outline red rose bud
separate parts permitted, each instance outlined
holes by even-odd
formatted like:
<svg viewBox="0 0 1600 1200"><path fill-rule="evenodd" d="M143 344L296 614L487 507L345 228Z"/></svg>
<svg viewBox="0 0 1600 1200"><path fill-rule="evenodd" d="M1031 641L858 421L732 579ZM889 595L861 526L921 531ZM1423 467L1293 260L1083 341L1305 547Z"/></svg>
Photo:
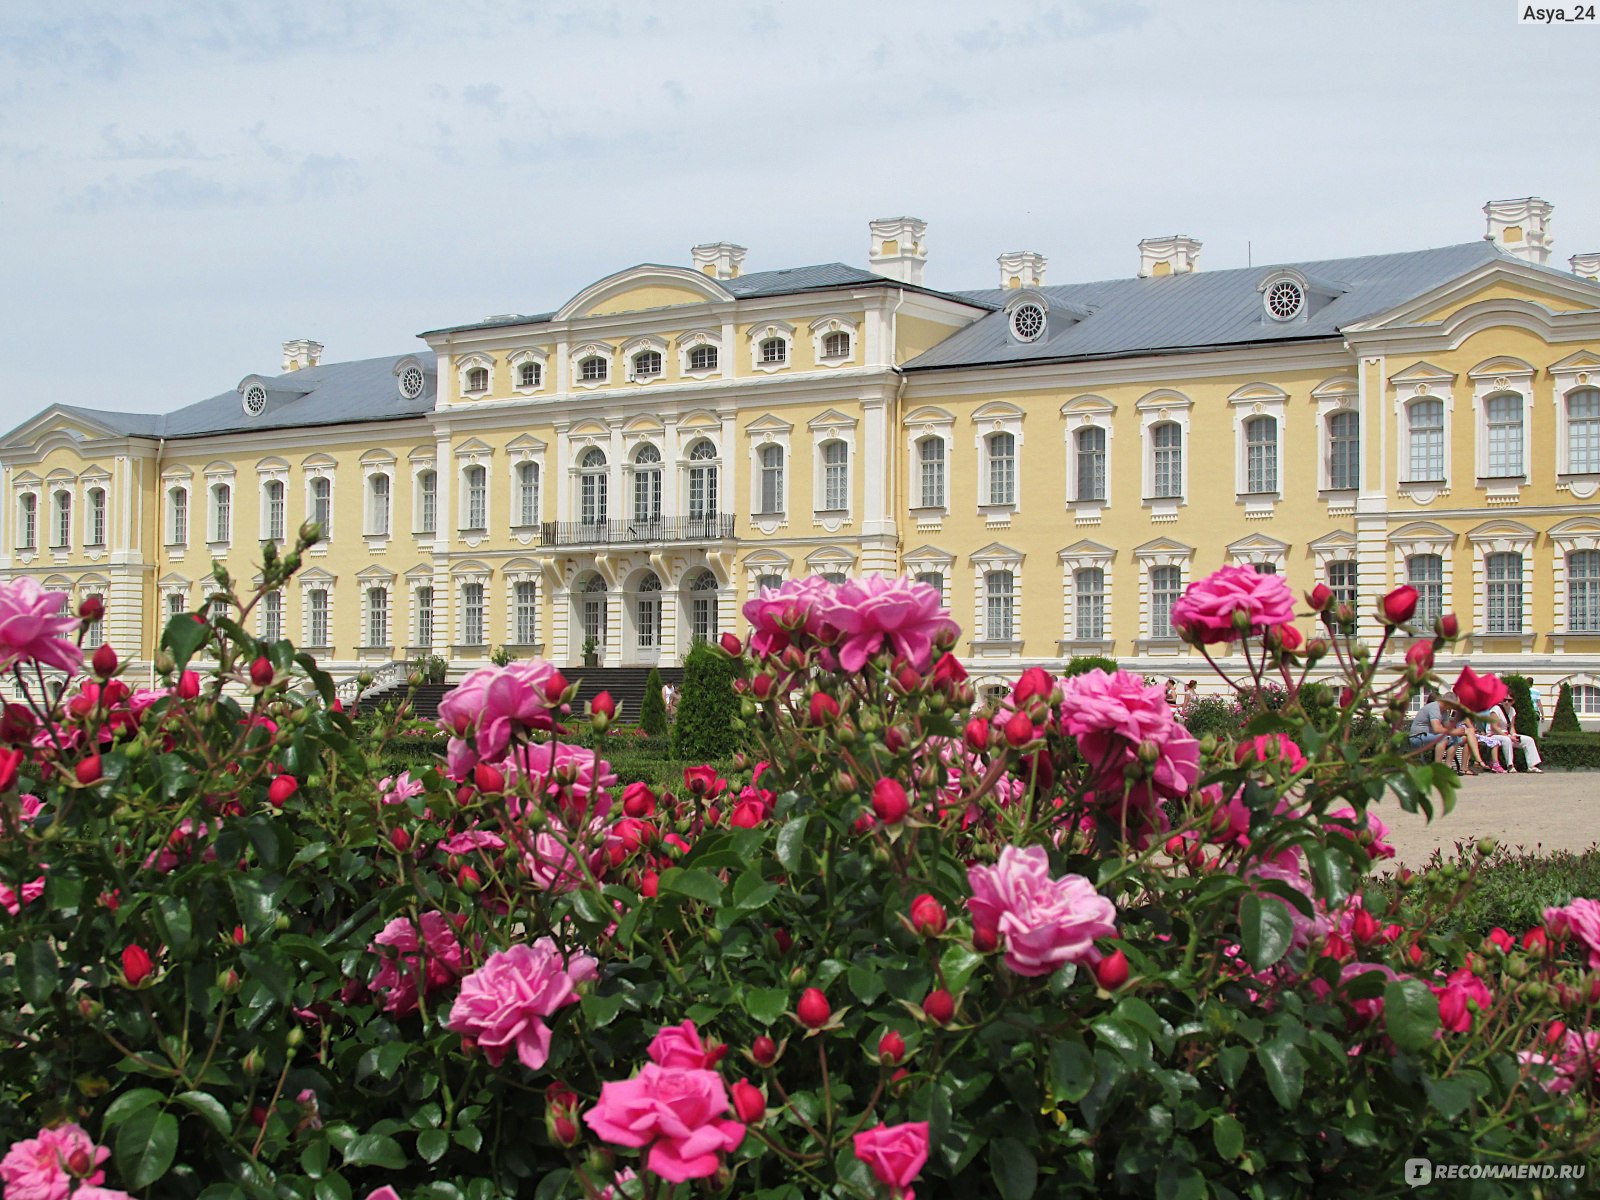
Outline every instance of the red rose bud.
<svg viewBox="0 0 1600 1200"><path fill-rule="evenodd" d="M136 944L131 944L123 950L121 958L124 978L128 986L137 987L149 977L152 971L152 961L148 953L141 947Z"/></svg>
<svg viewBox="0 0 1600 1200"><path fill-rule="evenodd" d="M0 749L0 792L6 791L14 784L21 764L25 758L25 754L22 750L10 748Z"/></svg>
<svg viewBox="0 0 1600 1200"><path fill-rule="evenodd" d="M752 694L758 701L767 701L773 696L777 688L777 681L774 676L764 672L757 674L752 678L750 688Z"/></svg>
<svg viewBox="0 0 1600 1200"><path fill-rule="evenodd" d="M100 620L104 617L105 609L103 598L97 594L86 597L80 604L77 611L80 620L91 622Z"/></svg>
<svg viewBox="0 0 1600 1200"><path fill-rule="evenodd" d="M983 955L994 951L998 947L999 939L997 929L985 926L974 926L972 938L973 949Z"/></svg>
<svg viewBox="0 0 1600 1200"><path fill-rule="evenodd" d="M727 654L733 657L740 657L743 652L743 643L738 637L730 632L723 632L719 639L721 647Z"/></svg>
<svg viewBox="0 0 1600 1200"><path fill-rule="evenodd" d="M894 1066L902 1062L906 1049L906 1044L902 1036L897 1031L891 1030L884 1034L879 1043L877 1052L880 1062L885 1065Z"/></svg>
<svg viewBox="0 0 1600 1200"><path fill-rule="evenodd" d="M1560 1020L1554 1020L1548 1027L1543 1039L1546 1046L1553 1046L1559 1043L1564 1039L1567 1029L1566 1023Z"/></svg>
<svg viewBox="0 0 1600 1200"><path fill-rule="evenodd" d="M561 701L570 685L561 673L557 671L546 680L544 691L546 703L554 705Z"/></svg>
<svg viewBox="0 0 1600 1200"><path fill-rule="evenodd" d="M809 1029L818 1029L826 1025L831 1017L831 1009L823 992L814 986L803 991L796 1007L796 1015L802 1025Z"/></svg>
<svg viewBox="0 0 1600 1200"><path fill-rule="evenodd" d="M1418 605L1419 595L1417 589L1409 585L1401 585L1384 596L1381 602L1381 611L1386 624L1395 625L1403 624L1411 619Z"/></svg>
<svg viewBox="0 0 1600 1200"><path fill-rule="evenodd" d="M270 660L264 656L255 659L251 664L249 672L251 682L254 686L264 688L270 686L275 676L275 670Z"/></svg>
<svg viewBox="0 0 1600 1200"><path fill-rule="evenodd" d="M104 643L95 650L91 661L93 669L96 675L102 678L108 678L116 673L118 666L118 657L113 647L108 643Z"/></svg>
<svg viewBox="0 0 1600 1200"><path fill-rule="evenodd" d="M1034 724L1026 713L1019 711L1013 714L1005 723L1003 730L1006 742L1013 747L1020 747L1034 740L1035 734Z"/></svg>
<svg viewBox="0 0 1600 1200"><path fill-rule="evenodd" d="M1318 583L1305 597L1310 608L1319 613L1325 610L1332 601L1333 595L1331 588L1324 583Z"/></svg>
<svg viewBox="0 0 1600 1200"><path fill-rule="evenodd" d="M947 925L947 914L942 905L931 894L921 894L914 899L910 907L910 918L914 929L920 934L926 937L935 937L943 933Z"/></svg>
<svg viewBox="0 0 1600 1200"><path fill-rule="evenodd" d="M404 853L411 847L411 837L408 831L403 828L397 827L390 832L389 839L396 852Z"/></svg>
<svg viewBox="0 0 1600 1200"><path fill-rule="evenodd" d="M656 871L647 870L641 875L640 894L646 898L657 898L659 887L659 877Z"/></svg>
<svg viewBox="0 0 1600 1200"><path fill-rule="evenodd" d="M954 1018L955 1006L954 1000L948 990L940 988L930 992L922 1003L923 1013L933 1022L940 1025L948 1024Z"/></svg>
<svg viewBox="0 0 1600 1200"><path fill-rule="evenodd" d="M1469 665L1464 667L1454 686L1457 698L1463 707L1473 713L1482 713L1494 708L1507 698L1509 688L1494 674L1477 675Z"/></svg>
<svg viewBox="0 0 1600 1200"><path fill-rule="evenodd" d="M1030 667L1023 671L1011 695L1013 705L1020 708L1030 699L1036 696L1048 698L1054 686L1054 682L1050 674L1041 667Z"/></svg>
<svg viewBox="0 0 1600 1200"><path fill-rule="evenodd" d="M813 726L821 726L829 724L838 717L840 710L838 703L830 696L822 692L814 692L810 698L809 705L809 723Z"/></svg>
<svg viewBox="0 0 1600 1200"><path fill-rule="evenodd" d="M269 802L276 808L282 808L285 802L297 792L299 785L297 779L291 775L278 775L269 786L268 795Z"/></svg>
<svg viewBox="0 0 1600 1200"><path fill-rule="evenodd" d="M461 867L457 875L457 886L465 893L469 895L476 895L481 889L481 878L476 870L471 865Z"/></svg>
<svg viewBox="0 0 1600 1200"><path fill-rule="evenodd" d="M751 1049L751 1056L757 1064L765 1067L770 1066L776 1061L778 1053L778 1046L770 1036L760 1035L754 1039Z"/></svg>
<svg viewBox="0 0 1600 1200"><path fill-rule="evenodd" d="M1286 623L1273 627L1274 636L1278 644L1284 649L1290 651L1296 650L1302 645L1304 638L1298 627L1292 624Z"/></svg>
<svg viewBox="0 0 1600 1200"><path fill-rule="evenodd" d="M190 670L186 670L181 673L176 690L179 698L187 700L197 698L200 688L200 678L197 672Z"/></svg>
<svg viewBox="0 0 1600 1200"><path fill-rule="evenodd" d="M1434 654L1431 642L1423 640L1414 641L1406 651L1405 660L1414 677L1419 677L1431 670L1434 663Z"/></svg>
<svg viewBox="0 0 1600 1200"><path fill-rule="evenodd" d="M905 819L909 807L905 790L899 782L891 778L881 778L874 786L871 806L878 819L887 825L896 825Z"/></svg>
<svg viewBox="0 0 1600 1200"><path fill-rule="evenodd" d="M1521 940L1522 949L1531 953L1542 953L1548 946L1548 938L1544 929L1536 927L1526 931Z"/></svg>
<svg viewBox="0 0 1600 1200"><path fill-rule="evenodd" d="M244 925L236 925L233 930L231 936L233 943L238 946L246 945L248 938Z"/></svg>
<svg viewBox="0 0 1600 1200"><path fill-rule="evenodd" d="M1368 944L1377 939L1380 933L1380 928L1375 918L1363 907L1356 910L1353 920L1352 927L1353 936L1358 944Z"/></svg>
<svg viewBox="0 0 1600 1200"><path fill-rule="evenodd" d="M1492 945L1502 953L1509 953L1516 945L1515 939L1504 929L1500 927L1494 927L1486 937L1486 942Z"/></svg>
<svg viewBox="0 0 1600 1200"><path fill-rule="evenodd" d="M730 1088L734 1108L739 1120L747 1125L763 1120L766 1114L766 1101L763 1093L746 1079L741 1079Z"/></svg>
<svg viewBox="0 0 1600 1200"><path fill-rule="evenodd" d="M1460 629L1458 619L1454 613L1446 613L1441 616L1436 623L1436 631L1439 636L1447 640L1452 640L1459 636Z"/></svg>
<svg viewBox="0 0 1600 1200"><path fill-rule="evenodd" d="M602 691L591 700L591 714L602 716L610 720L614 720L617 712L617 706L615 700L608 691Z"/></svg>
<svg viewBox="0 0 1600 1200"><path fill-rule="evenodd" d="M1115 991L1127 982L1130 973L1128 960L1124 952L1119 949L1101 959L1094 969L1097 981L1101 987L1107 991Z"/></svg>
<svg viewBox="0 0 1600 1200"><path fill-rule="evenodd" d="M1339 704L1341 708L1348 708L1352 706L1355 701L1355 694L1354 690L1348 687L1341 688L1339 699Z"/></svg>
<svg viewBox="0 0 1600 1200"><path fill-rule="evenodd" d="M101 755L95 754L81 759L75 764L74 773L77 782L83 785L92 785L102 778L103 770Z"/></svg>
<svg viewBox="0 0 1600 1200"><path fill-rule="evenodd" d="M570 1117L549 1112L546 1119L547 1133L553 1143L565 1147L570 1147L576 1144L579 1139L579 1129Z"/></svg>
<svg viewBox="0 0 1600 1200"><path fill-rule="evenodd" d="M992 734L992 726L990 722L982 718L976 717L968 721L964 729L963 738L968 749L974 753L983 753L988 750Z"/></svg>
<svg viewBox="0 0 1600 1200"><path fill-rule="evenodd" d="M499 793L505 790L505 781L503 773L493 765L486 763L479 763L473 769L473 781L478 790L485 793Z"/></svg>
<svg viewBox="0 0 1600 1200"><path fill-rule="evenodd" d="M1420 966L1424 958L1424 951L1422 947L1419 943L1413 942L1406 948L1406 955L1412 966Z"/></svg>

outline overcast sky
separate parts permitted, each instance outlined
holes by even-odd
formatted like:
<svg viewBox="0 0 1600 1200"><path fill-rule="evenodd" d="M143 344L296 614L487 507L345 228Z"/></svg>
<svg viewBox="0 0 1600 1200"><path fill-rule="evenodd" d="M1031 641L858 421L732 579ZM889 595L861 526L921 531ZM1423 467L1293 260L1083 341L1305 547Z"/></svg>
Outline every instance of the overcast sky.
<svg viewBox="0 0 1600 1200"><path fill-rule="evenodd" d="M231 388L248 372L277 372L282 340L313 337L331 361L408 352L417 331L505 312L551 310L594 279L641 261L687 264L692 243L727 239L748 246L747 271L836 260L866 267L869 218L907 213L929 220L927 283L946 288L995 286L998 252L1032 248L1048 255L1050 284L1133 274L1139 238L1181 232L1203 240L1202 269L1258 264L1427 247L1481 238L1485 200L1535 194L1554 202L1555 262L1600 246L1600 178L1593 79L1600 29L1519 27L1514 0L948 2L944 0L625 4L471 0L4 0L0 7L0 318L13 344L0 367L0 426L9 428L50 403L164 412Z"/></svg>

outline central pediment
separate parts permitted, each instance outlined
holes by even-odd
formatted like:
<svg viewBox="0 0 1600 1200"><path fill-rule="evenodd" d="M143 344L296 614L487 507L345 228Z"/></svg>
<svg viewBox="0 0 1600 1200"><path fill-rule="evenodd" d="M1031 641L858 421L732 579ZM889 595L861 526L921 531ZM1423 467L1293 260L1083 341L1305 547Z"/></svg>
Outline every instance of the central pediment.
<svg viewBox="0 0 1600 1200"><path fill-rule="evenodd" d="M630 268L606 277L586 287L558 310L554 319L567 320L687 305L729 301L735 297L709 276L686 268L647 264Z"/></svg>

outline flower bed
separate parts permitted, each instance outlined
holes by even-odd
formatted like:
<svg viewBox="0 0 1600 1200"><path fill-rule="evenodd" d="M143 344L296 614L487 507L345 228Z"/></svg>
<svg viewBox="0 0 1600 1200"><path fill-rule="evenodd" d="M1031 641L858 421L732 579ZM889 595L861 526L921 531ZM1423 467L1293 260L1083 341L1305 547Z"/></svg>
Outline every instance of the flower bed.
<svg viewBox="0 0 1600 1200"><path fill-rule="evenodd" d="M1441 923L1474 886L1471 864L1377 888L1368 873L1386 851L1377 807L1447 812L1456 779L1389 737L1354 736L1361 721L1394 730L1452 627L1410 639L1405 590L1384 598L1384 641L1358 653L1352 623L1314 589L1310 638L1282 581L1225 572L1194 584L1173 619L1194 644L1244 643L1240 728L1199 741L1174 720L1160 690L1124 673L1025 674L995 714L970 717L972 694L935 592L911 581L795 581L750 603L753 634L732 664L748 758L682 770L670 788L616 781L603 705L575 744L570 685L549 663L519 662L474 673L441 709L447 752L399 773L376 771L369 749L400 729L361 737L313 659L246 633L255 598L222 584L229 609L173 618L163 634L163 688L131 691L102 647L62 706L9 705L0 721L0 1021L9 1050L0 1066L3 1197L351 1197L799 1197L1267 1196L1400 1193L1405 1159L1593 1165L1600 907L1582 898L1551 907L1532 928L1480 938ZM0 586L0 648L25 685L39 661L78 666L81 625L25 581ZM1301 704L1307 670L1333 662L1344 679L1335 704ZM286 583L305 543L264 567L264 590ZM1468 676L1460 683L1480 700L1498 681ZM1546 1195L1584 1195L1582 1183L1553 1180Z"/></svg>

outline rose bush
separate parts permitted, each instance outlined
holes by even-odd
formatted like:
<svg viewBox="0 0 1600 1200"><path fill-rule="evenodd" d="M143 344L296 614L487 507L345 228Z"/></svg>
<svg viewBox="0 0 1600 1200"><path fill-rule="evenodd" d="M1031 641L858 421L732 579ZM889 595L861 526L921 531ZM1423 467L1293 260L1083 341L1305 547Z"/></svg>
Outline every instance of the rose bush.
<svg viewBox="0 0 1600 1200"><path fill-rule="evenodd" d="M381 771L313 659L246 632L258 596L289 582L306 537L246 595L219 573L222 605L172 619L163 632L159 687L128 687L111 655L96 655L52 706L41 671L80 669L81 623L23 584L0 585L18 700L0 716L1 775L0 1170L3 1200L133 1194L218 1200L754 1197L1278 1196L1405 1193L1405 1159L1596 1165L1600 908L1573 896L1531 931L1470 942L1435 927L1471 888L1474 868L1442 867L1380 888L1385 813L1448 811L1456 777L1404 745L1404 706L1432 667L1404 654L1406 597L1379 606L1382 642L1359 646L1350 617L1313 592L1314 637L1295 629L1295 600L1276 577L1199 581L1184 629L1234 690L1243 715L1236 729L1195 739L1142 679L1100 669L1064 679L1034 668L993 711L978 712L936 592L908 581L794 582L750 602L753 636L731 661L749 755L730 774L696 766L670 791L616 780L602 714L578 734L570 684L548 663L478 671L441 714L450 751L395 776ZM1339 704L1302 704L1312 670L1332 677ZM1545 1195L1585 1195L1585 1181L1550 1180Z"/></svg>

